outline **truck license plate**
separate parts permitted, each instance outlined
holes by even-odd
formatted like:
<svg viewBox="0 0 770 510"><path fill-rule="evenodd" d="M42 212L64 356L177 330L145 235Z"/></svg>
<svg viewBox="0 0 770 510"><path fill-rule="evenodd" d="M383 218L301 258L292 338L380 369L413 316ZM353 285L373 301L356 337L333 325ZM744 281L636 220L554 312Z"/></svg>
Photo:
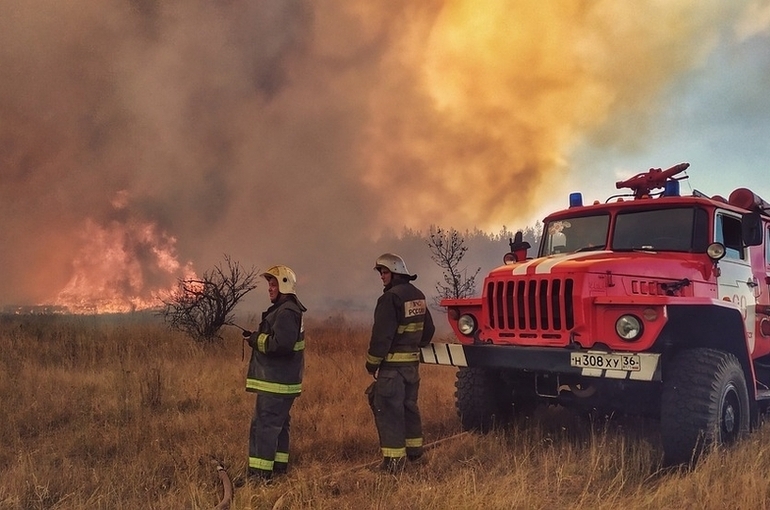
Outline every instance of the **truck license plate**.
<svg viewBox="0 0 770 510"><path fill-rule="evenodd" d="M640 356L633 354L610 354L594 352L579 352L570 354L570 365L573 367L628 371L637 371L641 370Z"/></svg>

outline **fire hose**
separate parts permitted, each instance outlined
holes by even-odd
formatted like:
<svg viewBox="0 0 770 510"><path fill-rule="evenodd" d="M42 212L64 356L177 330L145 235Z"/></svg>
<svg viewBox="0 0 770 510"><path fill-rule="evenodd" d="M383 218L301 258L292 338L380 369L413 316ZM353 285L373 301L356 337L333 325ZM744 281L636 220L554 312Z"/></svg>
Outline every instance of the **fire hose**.
<svg viewBox="0 0 770 510"><path fill-rule="evenodd" d="M223 494L222 498L215 507L215 510L228 510L232 501L233 493L233 484L222 462L210 455L211 464L214 465L223 488Z"/></svg>
<svg viewBox="0 0 770 510"><path fill-rule="evenodd" d="M221 499L213 510L228 510L232 502L233 494L234 490L232 482L223 463L211 456L211 462L215 468L223 488L223 495ZM349 467L326 475L314 481L321 481L359 470L373 467L381 462L378 460ZM428 451L444 443L468 435L468 431L445 437L424 445L424 450ZM280 495L271 508L274 510L280 510L283 506L285 497L292 491L290 490Z"/></svg>
<svg viewBox="0 0 770 510"><path fill-rule="evenodd" d="M339 471L328 474L318 479L314 480L316 482L322 481L345 474L368 468L371 468L379 464L382 460L377 460L346 468ZM466 431L439 439L423 446L424 451L428 451L442 444L469 434L470 433ZM284 498L291 493L292 489L290 489L279 496L279 497L273 505L271 510L279 510L284 508Z"/></svg>
<svg viewBox="0 0 770 510"><path fill-rule="evenodd" d="M222 462L212 456L211 460L216 470L223 487L223 496L217 505L214 510L228 510L232 501L233 493L233 484ZM374 467L382 461L378 460L350 467L325 475L316 481L322 481L333 477L363 469ZM439 439L423 446L424 451L428 451L446 442L465 436L469 433L466 431ZM281 494L272 507L275 510L282 508L284 498L292 491L290 490ZM230 323L230 325L235 326L243 332L250 332L235 323ZM366 392L369 396L372 387L368 387Z"/></svg>

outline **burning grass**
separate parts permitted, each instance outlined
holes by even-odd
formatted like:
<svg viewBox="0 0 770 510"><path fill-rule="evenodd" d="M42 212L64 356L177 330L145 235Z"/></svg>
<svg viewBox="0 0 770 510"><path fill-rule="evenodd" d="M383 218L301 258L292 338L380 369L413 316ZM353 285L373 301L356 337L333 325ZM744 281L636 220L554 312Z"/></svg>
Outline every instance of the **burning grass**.
<svg viewBox="0 0 770 510"><path fill-rule="evenodd" d="M247 434L255 397L243 391L246 364L238 331L228 332L222 344L204 347L166 328L151 317L139 314L122 316L52 316L0 317L0 509L181 509L214 508L223 491L210 459L222 460L232 478L242 477L246 467ZM525 423L486 435L467 434L431 449L427 464L411 467L398 478L358 468L378 460L377 434L362 391L370 381L362 366L368 330L336 319L308 324L305 389L293 408L292 472L269 487L245 486L236 489L231 508L527 508L770 508L770 434L765 427L732 450L713 452L692 472L660 472L661 453L654 423L621 420L592 424L560 409L542 409ZM453 404L453 369L425 366L420 399L427 443L461 432Z"/></svg>

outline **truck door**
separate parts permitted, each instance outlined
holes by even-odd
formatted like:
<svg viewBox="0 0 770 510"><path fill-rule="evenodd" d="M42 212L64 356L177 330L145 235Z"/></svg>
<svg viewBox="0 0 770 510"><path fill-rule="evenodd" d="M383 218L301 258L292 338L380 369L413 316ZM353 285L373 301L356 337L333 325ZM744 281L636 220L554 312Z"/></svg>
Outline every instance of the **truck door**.
<svg viewBox="0 0 770 510"><path fill-rule="evenodd" d="M726 255L719 263L721 274L718 280L718 295L720 299L731 301L740 307L745 325L749 351L753 353L755 348L756 304L757 306L756 288L758 283L756 277L753 273L749 257L749 249L743 246L741 230L741 220L738 215L724 211L717 211L715 227L715 241L723 244L726 248Z"/></svg>
<svg viewBox="0 0 770 510"><path fill-rule="evenodd" d="M755 266L755 274L758 281L758 285L756 289L757 299L756 327L755 332L756 336L755 357L763 356L770 353L770 224L764 226L764 235L763 244L754 248L761 252L757 254L757 263Z"/></svg>

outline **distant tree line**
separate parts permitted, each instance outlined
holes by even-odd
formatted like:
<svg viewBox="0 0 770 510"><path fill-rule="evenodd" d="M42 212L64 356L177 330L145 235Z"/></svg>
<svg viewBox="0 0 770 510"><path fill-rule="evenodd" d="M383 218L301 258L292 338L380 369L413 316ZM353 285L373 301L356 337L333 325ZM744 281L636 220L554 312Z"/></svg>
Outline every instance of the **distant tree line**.
<svg viewBox="0 0 770 510"><path fill-rule="evenodd" d="M404 229L400 236L384 236L382 241L389 244L383 251L396 251L410 261L424 258L426 243L432 260L441 272L435 285L436 294L433 299L435 308L443 298L467 298L477 295L476 285L479 274L503 263L501 258L510 251L509 242L516 234L504 225L497 234L490 234L477 228L462 232L457 229L431 225L426 235L418 230ZM257 269L245 268L225 254L224 261L219 263L199 277L180 279L175 293L164 301L164 307L159 313L170 328L184 332L197 342L206 343L221 340L220 329L226 325L233 325L233 311L240 300L257 286ZM523 240L531 245L528 256L534 256L538 250L543 225L538 221L534 226L522 228Z"/></svg>
<svg viewBox="0 0 770 510"><path fill-rule="evenodd" d="M466 231L464 234L453 228L444 228L437 226L431 226L428 233L427 244L431 253L431 258L442 271L442 280L437 283L435 287L437 294L434 298L434 304L438 305L443 298L467 298L476 295L476 279L479 274L481 267L470 270L463 260L471 244L475 245L494 244L495 249L500 250L501 256L509 251L509 244L515 233L509 231L504 225L498 234L490 235L480 230ZM523 240L529 243L533 250L529 255L537 252L540 236L542 232L542 225L538 222L535 226L522 229Z"/></svg>

